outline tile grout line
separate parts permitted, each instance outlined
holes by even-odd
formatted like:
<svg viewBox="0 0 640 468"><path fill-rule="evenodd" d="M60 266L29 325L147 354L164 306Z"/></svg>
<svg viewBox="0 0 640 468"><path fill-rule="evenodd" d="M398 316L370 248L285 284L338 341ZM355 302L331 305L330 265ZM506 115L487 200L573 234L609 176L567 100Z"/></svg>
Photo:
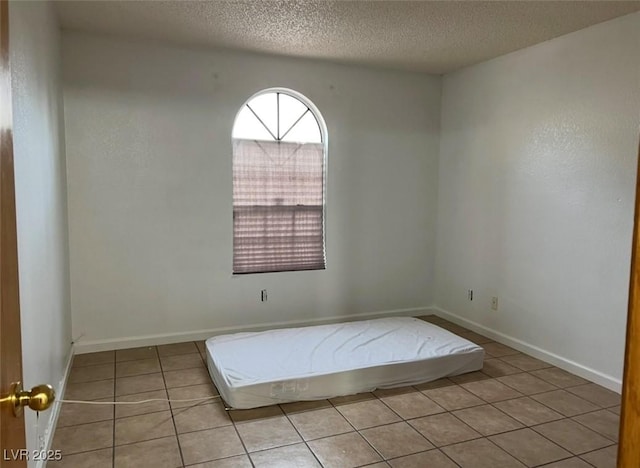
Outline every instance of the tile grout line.
<svg viewBox="0 0 640 468"><path fill-rule="evenodd" d="M360 432L351 422L348 418L344 416L336 406L330 399L326 399L330 404L345 420L364 441L380 456L381 460L385 460L381 453L363 436ZM371 393L376 400L377 397ZM368 401L367 399L363 401ZM358 403L357 401L353 403Z"/></svg>
<svg viewBox="0 0 640 468"><path fill-rule="evenodd" d="M547 441L564 450L569 453L573 456L577 456L573 452L556 442L549 438L545 435L534 429L535 426L539 426L553 422L565 420L569 418L556 411L551 408L547 407L549 409L563 416L562 418L549 421L537 424L531 425L527 425L518 420L504 411L500 408L491 403L490 404L492 407L522 424L525 427L516 430L530 429ZM499 435L514 431L507 431L499 433L492 435ZM555 463L553 461L548 463ZM547 406L540 403L543 406Z"/></svg>
<svg viewBox="0 0 640 468"><path fill-rule="evenodd" d="M169 406L169 411L171 415L172 425L173 425L175 438L177 444L182 466L183 467L185 466L184 457L181 446L177 428L175 421L173 409L170 403L168 401L167 405ZM164 385L164 391L167 399L170 399L166 382L163 369L162 362L157 346L155 347L156 355L160 367L160 371Z"/></svg>
<svg viewBox="0 0 640 468"><path fill-rule="evenodd" d="M541 392L529 395L525 394L519 397L496 401L494 402L485 402L489 405L512 419L516 420L516 421L524 426L523 428L507 431L497 433L490 436L496 435L503 434L517 430L521 430L525 428L529 428L546 440L555 445L570 453L574 456L580 456L574 453L570 450L554 441L550 439L539 431L535 430L535 427L554 422L565 420L569 420L573 421L571 416L567 416L562 413L535 399L530 396L535 395L552 392L557 390L551 390L546 392ZM531 425L527 425L523 423L507 413L503 410L495 405L495 403L499 403L505 401L512 401L524 397L529 398L541 405L554 412L561 415L561 418L537 424ZM590 430L599 435L606 438L608 440L612 440L599 432L579 423L579 421L574 421L575 422ZM603 408L576 415L587 414L593 412L601 411ZM500 382L516 391L518 390L512 387L507 384ZM563 388L558 388L558 390L564 390ZM605 448L612 445L610 445L600 448ZM526 371L530 375L531 371ZM612 442L612 444L617 444L617 442ZM489 436L483 436L486 438L491 437ZM573 395L579 398L581 398L576 395ZM510 454L516 458L515 455ZM454 413L453 416L457 417ZM478 398L482 399L477 395ZM547 383L554 385L548 382ZM570 392L566 392L570 394Z"/></svg>
<svg viewBox="0 0 640 468"><path fill-rule="evenodd" d="M113 418L112 429L112 468L115 468L116 446L116 405L113 405L113 410L112 414ZM117 364L116 353L114 349L113 353L113 357L114 361L113 366L114 371L113 386L113 401L116 401L116 394L117 372Z"/></svg>
<svg viewBox="0 0 640 468"><path fill-rule="evenodd" d="M445 412L449 414L455 418L474 432L480 434L480 438L488 438L489 436L482 434L465 421L464 421L455 414L453 413L456 411L461 411L466 409L475 408L486 405L493 407L491 403L485 400L471 391L466 389L460 384L455 384L463 389L469 392L481 401L485 402L483 404L475 405L464 408L460 408L456 410L452 410L450 411L444 408ZM522 425L522 423L509 415L503 412L507 417L513 420ZM492 435L503 434L507 432L512 432L510 431L503 431L505 432L500 432L496 434L490 434ZM444 414L442 413L436 413L432 415L428 415L426 416L434 416L437 414ZM447 445L443 445L444 448L450 445L456 445L454 444L449 444ZM514 400L522 397L510 398ZM478 440L477 436L476 438L468 440ZM427 395L424 395L432 401ZM512 429L513 431L518 429ZM455 442L458 443L463 443L461 442ZM470 383L469 381L465 383ZM416 417L412 419L417 419ZM481 382L481 380L477 382Z"/></svg>
<svg viewBox="0 0 640 468"><path fill-rule="evenodd" d="M496 443L489 439L489 437L505 434L526 429L530 429L531 430L552 444L570 454L570 456L551 461L544 464L549 464L558 462L564 460L568 459L575 455L569 450L545 436L537 431L534 431L532 427L523 424L519 421L524 427L519 429L493 434L490 436L486 436L486 438L507 453L519 461L524 465L527 466L525 460L521 459L515 454L506 449L501 447ZM494 408L508 416L511 417L511 416L506 413L499 408L496 407L491 404ZM515 420L515 418L511 418Z"/></svg>
<svg viewBox="0 0 640 468"><path fill-rule="evenodd" d="M530 399L550 410L562 416L562 418L557 419L529 426L525 425L527 427L541 426L541 425L566 419L576 422L576 423L617 444L617 441L614 441L609 437L573 419L575 417L602 411L607 411L607 409L571 393L572 392L566 392L588 403L594 404L594 405L599 407L594 410L590 410L586 412L576 414L572 416L568 416L540 401L531 397L547 393L554 392L560 390L564 390L564 388L560 388L557 390L553 390L545 392L541 392L532 394L525 394L522 396ZM494 405L496 403L500 403L504 401L512 401L523 397L518 397L509 399L492 402L486 402L513 419L513 417L500 408Z"/></svg>
<svg viewBox="0 0 640 468"><path fill-rule="evenodd" d="M585 415L590 414L596 413L602 411L606 411L606 409L600 409L592 411L585 413L581 413L574 416L568 417L566 418L589 430L594 432L599 435L611 441L615 444L618 444L618 442L607 435L602 433L599 431L590 427L578 420L574 419L574 418Z"/></svg>
<svg viewBox="0 0 640 468"><path fill-rule="evenodd" d="M587 460L583 458L584 455L588 455L588 454L596 452L600 450L603 450L607 448L611 447L611 445L609 446L587 452L584 453L579 455L577 455L575 456L586 463L591 466L598 468L597 466ZM616 457L617 459L617 455L616 453Z"/></svg>
<svg viewBox="0 0 640 468"><path fill-rule="evenodd" d="M418 390L417 393L421 394L436 405L444 410L443 412L431 414L430 415L420 416L413 418L406 419L397 412L392 409L382 398L372 393L380 402L400 418L404 422L415 431L435 448L439 448L435 444L413 426L408 421L412 419L418 419L424 417L433 416L437 414L442 414L448 412L448 411L436 402ZM412 389L416 387L411 386ZM393 394L388 396L394 396Z"/></svg>
<svg viewBox="0 0 640 468"><path fill-rule="evenodd" d="M301 439L305 446L309 451L317 462L318 462L319 466L323 467L324 466L320 461L315 453L308 444L307 441L302 435L291 419L289 418L289 414L283 409L281 404L278 404L278 406L283 413L288 422L289 422Z"/></svg>
<svg viewBox="0 0 640 468"><path fill-rule="evenodd" d="M537 394L552 392L550 391L555 391L561 389L561 388L532 375L530 370L523 373L543 381L545 383L554 387L552 390L548 390L526 394L523 393L524 396L539 395ZM516 374L512 374L495 377L493 379L497 380L503 384L516 391L522 393L522 392L513 386L506 382L504 382L500 379L511 376L516 375L521 375L521 373Z"/></svg>
<svg viewBox="0 0 640 468"><path fill-rule="evenodd" d="M578 456L572 454L571 456L563 458L558 460L545 463L541 465L536 465L536 468L544 468L557 463L566 461L574 459L577 459L586 463L591 467L593 467L593 465L587 462Z"/></svg>
<svg viewBox="0 0 640 468"><path fill-rule="evenodd" d="M525 467L529 466L525 461L519 458L519 457L505 449L501 447L487 436L485 438L488 442L492 444L500 450L504 451L506 453L514 459L519 462Z"/></svg>
<svg viewBox="0 0 640 468"><path fill-rule="evenodd" d="M560 391L564 391L577 398L591 404L597 405L599 409L577 414L575 416L592 412L598 411L601 409L607 409L571 393L562 388L559 387L553 390L533 393L529 394L525 394L503 382L498 380L498 378L491 378L491 380L497 380L504 385L508 386L511 389L520 393L520 395L512 398L508 398L491 402L483 399L472 391L463 387L466 390L472 393L486 403L492 405L495 403L506 401L511 401L525 397L527 397L533 400L551 410L561 415L565 418L570 418L573 416L567 416L544 403L532 397L548 393ZM484 381L482 379L477 381L465 382L465 384ZM531 375L529 371L525 373ZM457 384L461 386L464 384ZM554 385L548 382L547 383Z"/></svg>
<svg viewBox="0 0 640 468"><path fill-rule="evenodd" d="M583 454L578 454L554 441L549 438L538 430L536 429L543 425L555 422L570 420L572 419L568 417L564 417L564 418L539 424L532 426L527 427L532 430L537 434L549 441L559 446L565 450L570 453L575 457L579 457ZM611 443L605 446L594 449L583 453L584 454L589 453L609 447L613 445L617 445L618 444L605 437ZM597 435L601 435L594 431Z"/></svg>
<svg viewBox="0 0 640 468"><path fill-rule="evenodd" d="M232 423L232 427L233 427L238 438L250 463L252 467L255 467L255 465L252 458L251 459L250 453L247 449L246 445L240 434L236 425L236 422L231 416L226 409L228 416Z"/></svg>
<svg viewBox="0 0 640 468"><path fill-rule="evenodd" d="M440 405L445 411L445 412L450 413L454 411L458 411L466 409L476 408L487 404L484 400L479 400L482 402L480 403L475 403L468 406L452 409L451 410L446 408L441 404L436 401L436 403ZM425 394L425 396L429 398L429 397L430 396ZM443 414L441 413L434 413L434 415L437 414ZM415 418L408 418L411 419L417 419ZM424 392L420 392L422 393L424 394Z"/></svg>
<svg viewBox="0 0 640 468"><path fill-rule="evenodd" d="M440 453L444 456L450 461L457 467L461 466L453 460L445 453L437 447L436 448L435 444L433 448L417 452L406 455L403 455L387 459L386 462L388 463L391 461L398 460L404 458L413 456L430 452L434 451ZM473 440L477 440L479 439L475 439Z"/></svg>
<svg viewBox="0 0 640 468"><path fill-rule="evenodd" d="M445 452L426 436L416 429L416 428L408 422L412 419L418 419L422 417L426 417L433 416L440 414L449 413L449 411L444 408L426 395L423 394L422 391L416 389L418 393L420 393L438 406L445 410L443 413L435 413L431 415L421 416L414 418L406 419L392 409L384 400L373 393L374 397L378 399L379 401L393 412L399 416L403 421L433 446L435 450L437 450L453 462L456 466L460 467L460 465L448 456ZM410 387L415 389L414 385Z"/></svg>
<svg viewBox="0 0 640 468"><path fill-rule="evenodd" d="M410 427L414 430L422 437L434 447L428 450L437 450L445 456L450 459L439 447L430 440L411 425L408 420L401 416L390 407L380 398L372 392L371 393L374 398L381 402L385 406L391 411L399 417L404 422ZM382 459L386 462L388 461L368 440L365 436L361 434L360 430L356 429L346 417L342 416L366 442L380 455ZM362 429L363 430L381 427L386 425L395 424L395 423L380 424L382 425L373 426ZM335 408L338 413L342 414L330 400L326 400ZM459 466L456 462L452 460L457 466ZM412 418L417 420L419 418ZM438 414L443 414L441 413L435 413ZM413 386L410 388L414 388Z"/></svg>
<svg viewBox="0 0 640 468"><path fill-rule="evenodd" d="M458 444L472 441L476 440L487 439L491 443L495 445L499 449L512 456L512 454L498 446L489 439L489 437L482 434L476 430L467 423L459 418L459 417L452 412L459 410L447 410L446 408L442 408L446 411L439 413L435 413L431 415L422 416L416 418L404 419L402 420L406 422L423 437L433 445L435 449L439 450L443 454L457 465L460 466L443 451L442 448L452 446ZM476 437L466 440L443 445L439 447L432 441L427 437L418 431L408 422L415 419L419 419L423 417L435 416L441 414L445 414L447 413L456 419L461 423L479 435L479 437ZM461 409L474 408L483 405L488 405L492 406L491 403L487 402L481 398L474 394L478 398L485 403ZM376 396L379 400L393 411L382 399ZM494 435L511 432L514 430L509 431L505 431L501 433L493 434ZM453 383L454 385L459 386L463 389L462 385ZM423 395L432 401L427 395ZM510 415L506 415L512 419ZM520 461L517 457L513 457ZM418 391L421 393L423 391Z"/></svg>
<svg viewBox="0 0 640 468"><path fill-rule="evenodd" d="M565 416L571 418L572 417L601 410L607 410L599 405L591 402L585 399L571 393L567 391L562 387L561 389L538 393L531 395L534 396L538 396L546 393L550 393L559 391L563 391L576 398L586 403L593 405L597 407L597 409L584 412L576 414L573 416ZM556 412L562 414L560 411L556 410L545 403L541 402L534 398L533 399L544 406L555 411Z"/></svg>

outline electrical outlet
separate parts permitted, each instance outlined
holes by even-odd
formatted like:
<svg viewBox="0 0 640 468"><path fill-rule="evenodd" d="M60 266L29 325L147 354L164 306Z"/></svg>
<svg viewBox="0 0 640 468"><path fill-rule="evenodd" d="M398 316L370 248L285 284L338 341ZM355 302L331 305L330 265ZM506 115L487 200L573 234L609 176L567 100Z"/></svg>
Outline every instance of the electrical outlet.
<svg viewBox="0 0 640 468"><path fill-rule="evenodd" d="M474 290L470 289L468 291L468 300L471 301L473 300L473 291Z"/></svg>
<svg viewBox="0 0 640 468"><path fill-rule="evenodd" d="M268 297L267 295L267 291L268 290L264 289L262 290L261 291L261 300L262 302L266 302Z"/></svg>
<svg viewBox="0 0 640 468"><path fill-rule="evenodd" d="M494 296L491 300L491 309L495 311L499 310L498 309L498 297Z"/></svg>

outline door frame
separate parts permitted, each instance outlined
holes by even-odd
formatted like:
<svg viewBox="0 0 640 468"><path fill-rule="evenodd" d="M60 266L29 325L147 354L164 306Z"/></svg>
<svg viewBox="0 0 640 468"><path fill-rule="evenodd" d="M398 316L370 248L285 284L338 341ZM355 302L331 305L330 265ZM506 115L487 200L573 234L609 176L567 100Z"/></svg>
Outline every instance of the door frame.
<svg viewBox="0 0 640 468"><path fill-rule="evenodd" d="M624 364L624 370L618 454L617 468L640 467L640 410L640 163L639 161L637 169L634 226L632 247L626 341ZM638 159L640 161L640 143L639 142Z"/></svg>
<svg viewBox="0 0 640 468"><path fill-rule="evenodd" d="M5 398L12 382L22 381L22 354L19 297L17 239L13 150L12 101L10 57L9 50L9 0L0 0L0 391ZM26 459L18 459L8 451L26 449L24 416L15 417L11 405L3 403L0 407L0 447L4 450L0 455L0 466L26 467Z"/></svg>

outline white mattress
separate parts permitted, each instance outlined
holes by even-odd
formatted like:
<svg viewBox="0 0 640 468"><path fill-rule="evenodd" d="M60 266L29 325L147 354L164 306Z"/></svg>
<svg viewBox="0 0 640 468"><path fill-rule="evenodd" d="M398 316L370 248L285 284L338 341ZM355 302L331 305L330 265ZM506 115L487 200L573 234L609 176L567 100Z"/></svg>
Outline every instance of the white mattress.
<svg viewBox="0 0 640 468"><path fill-rule="evenodd" d="M413 318L398 317L345 323L216 336L206 340L208 370L223 399L230 408L246 409L294 401L323 399L369 391L379 388L390 388L417 384L482 369L485 351L475 344L435 325Z"/></svg>

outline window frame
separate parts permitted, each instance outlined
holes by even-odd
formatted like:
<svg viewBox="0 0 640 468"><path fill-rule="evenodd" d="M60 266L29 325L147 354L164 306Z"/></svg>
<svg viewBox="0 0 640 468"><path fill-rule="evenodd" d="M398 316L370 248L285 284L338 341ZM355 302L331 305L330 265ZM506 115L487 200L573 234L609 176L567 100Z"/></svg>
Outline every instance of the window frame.
<svg viewBox="0 0 640 468"><path fill-rule="evenodd" d="M298 100L309 109L318 125L320 132L321 142L323 149L322 215L322 229L324 257L324 268L320 268L304 270L285 270L242 272L238 273L234 272L233 249L232 246L231 267L232 277L236 277L259 274L267 274L293 272L314 271L323 271L327 269L327 263L328 263L326 230L327 216L327 192L328 158L328 132L325 120L322 114L315 104L303 94L295 90L284 87L269 87L256 92L243 102L236 112L231 131L232 157L233 160L233 134L240 112L254 99L262 95L274 93L285 94ZM232 224L232 243L235 238L233 222ZM233 188L233 161L232 163L232 186ZM232 212L233 210L233 190L232 192Z"/></svg>

